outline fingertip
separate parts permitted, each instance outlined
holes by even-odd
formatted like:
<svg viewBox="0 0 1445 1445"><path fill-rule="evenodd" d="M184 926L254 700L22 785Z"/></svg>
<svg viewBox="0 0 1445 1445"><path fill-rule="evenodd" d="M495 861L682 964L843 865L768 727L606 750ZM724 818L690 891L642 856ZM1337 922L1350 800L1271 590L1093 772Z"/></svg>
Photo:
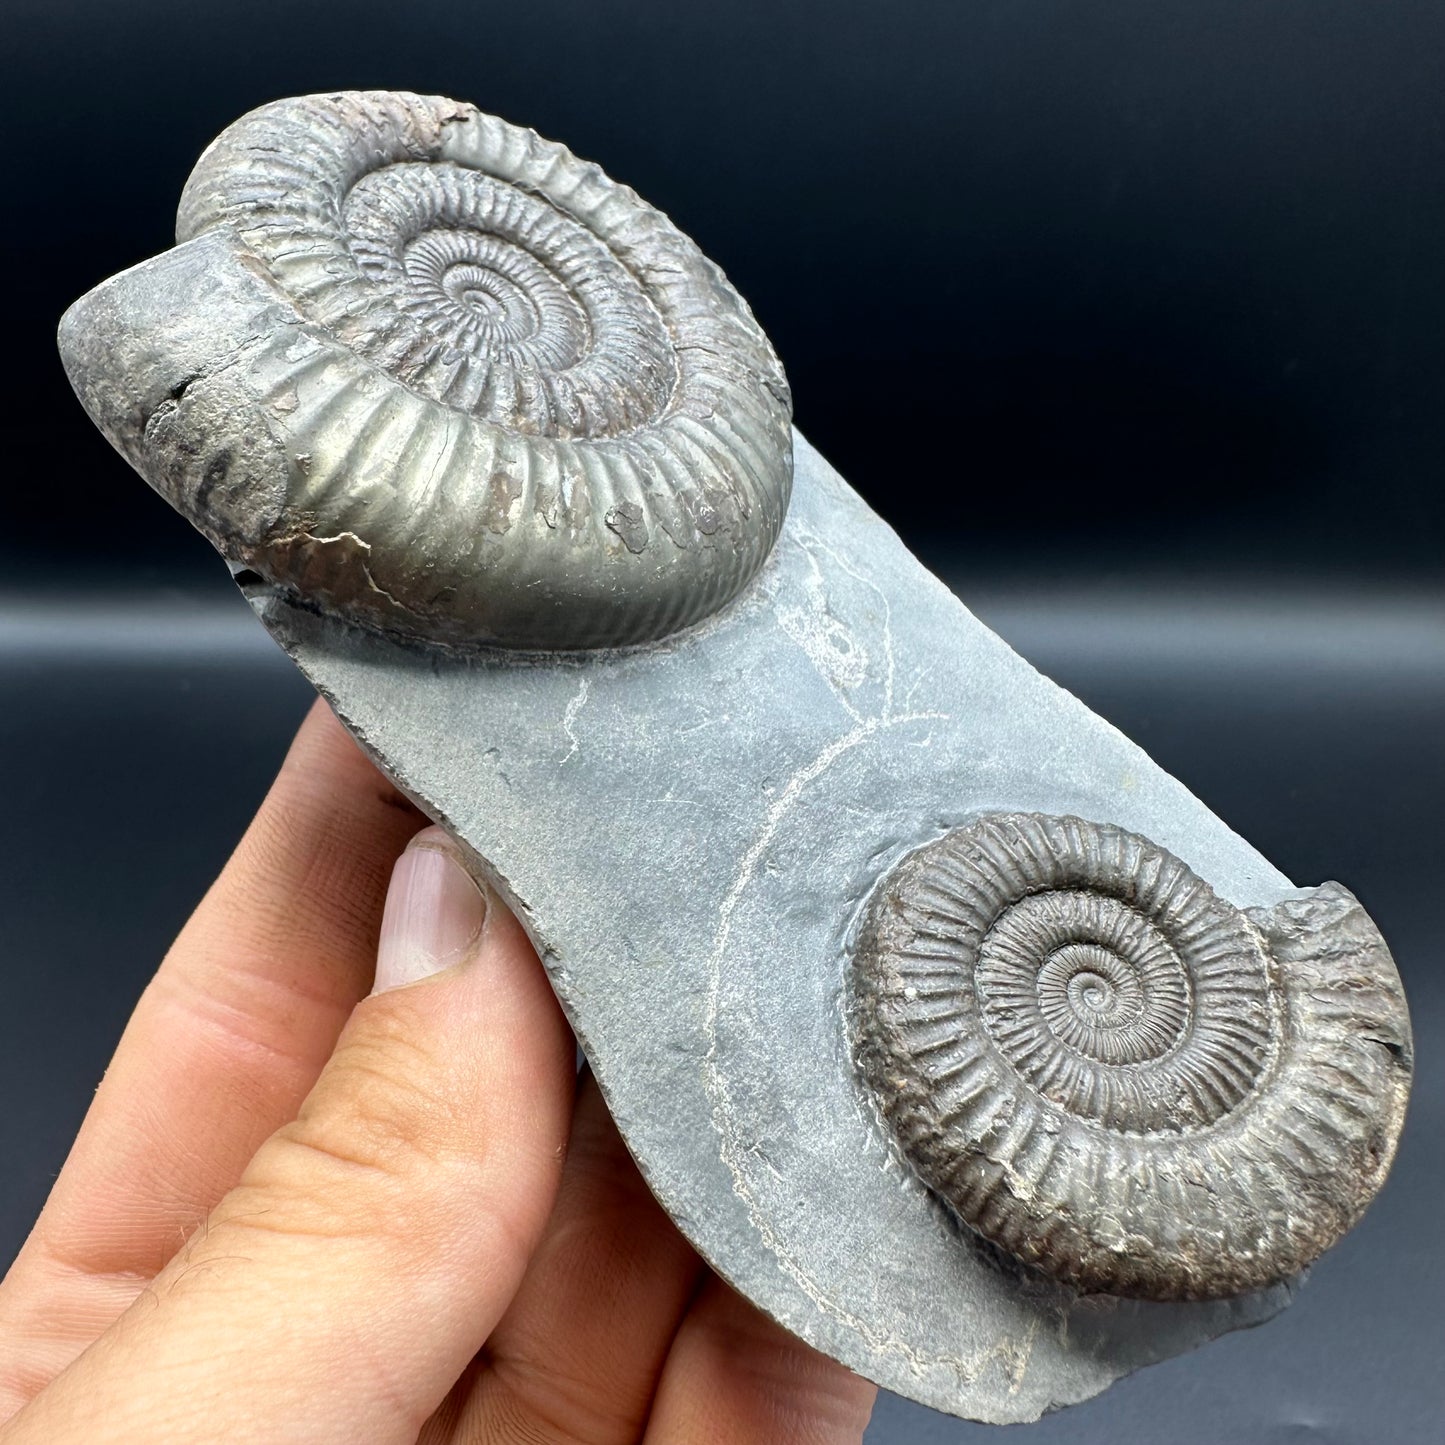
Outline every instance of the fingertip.
<svg viewBox="0 0 1445 1445"><path fill-rule="evenodd" d="M380 932L373 994L378 994L427 978L449 967L471 961L479 950L489 910L489 897L466 870L444 830L434 826L422 830L410 842L394 866L387 894Z"/></svg>
<svg viewBox="0 0 1445 1445"><path fill-rule="evenodd" d="M299 775L303 783L314 780L323 788L362 787L375 802L411 819L413 827L426 822L420 811L383 773L341 721L325 697L317 696L309 707L283 763L282 774Z"/></svg>

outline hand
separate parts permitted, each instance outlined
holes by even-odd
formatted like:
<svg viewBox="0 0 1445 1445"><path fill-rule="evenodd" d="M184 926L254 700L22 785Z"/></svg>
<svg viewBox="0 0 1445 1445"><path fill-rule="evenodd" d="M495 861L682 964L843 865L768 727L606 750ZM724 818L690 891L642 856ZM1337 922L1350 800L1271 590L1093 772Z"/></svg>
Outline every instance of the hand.
<svg viewBox="0 0 1445 1445"><path fill-rule="evenodd" d="M861 1439L874 1389L788 1335L705 1271L640 1181L590 1079L575 1081L573 1042L526 936L498 899L471 882L452 846L378 775L320 704L307 719L260 813L142 996L46 1207L0 1290L0 1416L2 1445L159 1441L370 1442L837 1442Z"/></svg>

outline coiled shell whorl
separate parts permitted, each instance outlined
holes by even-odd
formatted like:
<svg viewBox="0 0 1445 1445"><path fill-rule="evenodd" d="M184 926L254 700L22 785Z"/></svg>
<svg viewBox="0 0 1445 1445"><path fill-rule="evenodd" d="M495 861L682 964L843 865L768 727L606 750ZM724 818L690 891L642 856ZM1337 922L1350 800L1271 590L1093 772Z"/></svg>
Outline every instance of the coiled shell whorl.
<svg viewBox="0 0 1445 1445"><path fill-rule="evenodd" d="M178 250L224 242L232 270L200 278L187 303L232 340L196 365L189 320L172 327L181 364L165 396L150 382L108 416L97 415L96 346L62 330L62 350L83 400L139 469L239 566L363 624L435 641L559 648L623 645L662 636L706 616L731 600L764 562L780 528L791 485L791 407L785 376L765 336L723 274L659 212L560 145L452 100L388 91L303 97L266 105L231 125L202 156L186 186L178 214ZM242 273L259 298L241 329L229 315ZM114 345L106 365L125 370L142 348ZM165 352L171 333L152 323L153 351Z"/></svg>
<svg viewBox="0 0 1445 1445"><path fill-rule="evenodd" d="M1395 1149L1408 1089L1411 1038L1402 990L1385 945L1354 898L1334 884L1270 910L1239 912L1170 853L1118 827L1038 814L989 814L908 855L875 892L853 956L852 1023L861 1073L907 1164L969 1227L1007 1253L1077 1289L1161 1300L1240 1294L1295 1275L1353 1224L1382 1182Z"/></svg>

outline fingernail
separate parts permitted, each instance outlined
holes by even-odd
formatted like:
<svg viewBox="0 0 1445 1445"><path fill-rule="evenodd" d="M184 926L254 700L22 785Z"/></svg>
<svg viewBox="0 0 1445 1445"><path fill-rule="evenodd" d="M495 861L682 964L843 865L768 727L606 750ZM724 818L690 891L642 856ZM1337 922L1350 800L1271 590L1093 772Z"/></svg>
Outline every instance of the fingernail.
<svg viewBox="0 0 1445 1445"><path fill-rule="evenodd" d="M380 935L373 993L379 993L424 979L464 959L477 941L486 918L486 902L481 890L458 862L442 829L433 827L417 835L395 865L386 898Z"/></svg>

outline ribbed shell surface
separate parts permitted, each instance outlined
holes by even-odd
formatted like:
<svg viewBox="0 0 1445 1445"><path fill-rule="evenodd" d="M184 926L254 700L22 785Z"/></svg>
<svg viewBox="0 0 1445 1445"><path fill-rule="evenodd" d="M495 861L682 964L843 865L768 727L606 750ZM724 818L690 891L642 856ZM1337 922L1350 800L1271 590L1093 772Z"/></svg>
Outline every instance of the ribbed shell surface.
<svg viewBox="0 0 1445 1445"><path fill-rule="evenodd" d="M243 357L264 423L287 459L284 508L237 560L319 603L388 629L446 640L563 648L623 644L663 635L709 614L735 595L767 557L786 507L791 481L790 397L782 370L760 327L720 271L663 215L562 146L457 102L389 91L295 98L262 107L229 127L199 160L182 196L176 232L181 243L222 227L238 240L243 258L298 314ZM226 520L207 516L203 523L224 549Z"/></svg>
<svg viewBox="0 0 1445 1445"><path fill-rule="evenodd" d="M1038 814L989 814L906 857L875 894L854 955L854 1024L862 1074L907 1163L972 1229L1011 1255L1079 1289L1160 1299L1231 1296L1296 1274L1354 1222L1384 1177L1400 1127L1408 1078L1409 1023L1394 966L1368 919L1345 891L1329 884L1309 899L1255 916L1236 910L1168 851L1118 827Z"/></svg>

